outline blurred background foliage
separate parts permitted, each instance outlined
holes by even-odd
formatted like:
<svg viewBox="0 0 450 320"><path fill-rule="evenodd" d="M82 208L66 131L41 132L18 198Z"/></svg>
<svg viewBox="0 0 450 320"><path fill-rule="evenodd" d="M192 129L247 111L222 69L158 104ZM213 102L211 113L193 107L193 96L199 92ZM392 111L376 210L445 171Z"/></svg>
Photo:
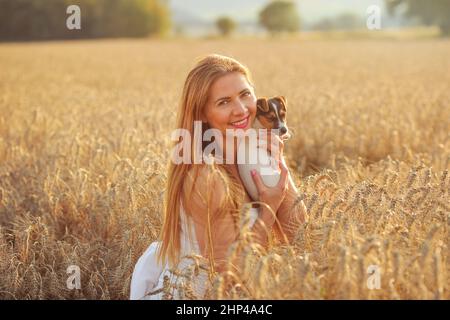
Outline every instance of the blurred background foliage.
<svg viewBox="0 0 450 320"><path fill-rule="evenodd" d="M39 0L0 0L0 39L7 40L39 40L81 38L122 37L141 37L154 34L162 35L170 29L170 11L164 2L156 0ZM82 29L75 32L66 28L66 20L69 16L66 12L67 7L71 5L79 5L81 12Z"/></svg>
<svg viewBox="0 0 450 320"><path fill-rule="evenodd" d="M450 33L450 0L433 0L429 1L417 0L386 0L387 6L391 13L400 8L406 16L419 18L422 22L428 25L437 25L440 29L443 35L448 36Z"/></svg>
<svg viewBox="0 0 450 320"><path fill-rule="evenodd" d="M250 36L288 34L308 34L318 32L328 35L335 31L351 32L354 36L372 38L375 34L366 28L367 14L366 10L371 4L381 7L381 21L383 31L412 29L423 26L434 26L433 35L449 36L450 30L450 0L342 0L331 3L324 0L248 0L244 2L237 0L49 0L0 0L0 41L46 40L90 38L121 37L175 36L183 37L198 36ZM69 30L66 26L66 19L71 15L66 12L68 5L79 5L81 13L81 30Z"/></svg>
<svg viewBox="0 0 450 320"><path fill-rule="evenodd" d="M298 14L294 3L290 1L273 1L266 6L259 14L259 20L260 24L266 28L270 32L283 32L281 31L295 32L300 29L300 18Z"/></svg>
<svg viewBox="0 0 450 320"><path fill-rule="evenodd" d="M219 30L220 34L224 36L228 36L233 32L235 31L236 27L236 23L232 18L225 16L221 17L219 17L216 21L216 25Z"/></svg>

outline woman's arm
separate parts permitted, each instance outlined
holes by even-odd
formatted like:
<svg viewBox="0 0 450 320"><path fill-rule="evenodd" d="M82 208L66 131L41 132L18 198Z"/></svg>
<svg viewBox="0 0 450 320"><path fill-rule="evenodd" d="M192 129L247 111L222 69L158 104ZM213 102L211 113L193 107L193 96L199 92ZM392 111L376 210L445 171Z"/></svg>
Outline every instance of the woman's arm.
<svg viewBox="0 0 450 320"><path fill-rule="evenodd" d="M307 213L306 207L303 201L304 200L298 201L299 195L298 191L289 173L289 177L288 190L286 196L280 206L277 212L277 218L280 225L275 224L275 230L278 238L283 242L292 243L299 230L300 227L305 221Z"/></svg>
<svg viewBox="0 0 450 320"><path fill-rule="evenodd" d="M276 220L276 214L273 214L271 210L265 205L260 206L259 215L254 224L251 230L253 234L253 241L258 244L262 246L263 248L267 248L269 235Z"/></svg>
<svg viewBox="0 0 450 320"><path fill-rule="evenodd" d="M206 165L198 165L190 170L183 184L183 205L186 211L194 223L195 234L200 249L200 253L204 258L213 260L215 271L223 271L227 256L227 248L234 242L237 237L231 217L220 215L220 203L225 200L226 192L224 184L220 179L220 176L211 168Z"/></svg>
<svg viewBox="0 0 450 320"><path fill-rule="evenodd" d="M277 218L277 212L279 211L288 190L288 168L283 161L280 165L281 172L279 181L275 187L269 187L265 185L259 173L255 170L252 171L252 177L258 191L259 197L259 201L263 203L260 207L260 213L258 218L256 221L253 229L256 230L259 236L255 236L255 240L260 244L265 247L267 243L270 232Z"/></svg>
<svg viewBox="0 0 450 320"><path fill-rule="evenodd" d="M195 232L201 255L208 259L212 258L216 272L221 273L227 272L230 266L239 265L238 261L229 261L229 249L234 242L238 239L240 230L236 230L233 218L229 215L220 214L220 205L225 198L226 194L226 187L220 175L209 168L205 165L201 165L198 169L198 176L194 184L193 172L189 172L183 184L183 206L192 218L195 228ZM252 229L253 234L256 241L263 246L267 246L268 234L266 228L271 229L275 220L275 216L267 209L262 210ZM210 230L208 230L208 216L210 220Z"/></svg>
<svg viewBox="0 0 450 320"><path fill-rule="evenodd" d="M267 137L268 138L266 146L271 155L278 161L281 169L286 168L288 179L287 189L286 194L281 203L277 211L277 215L278 223L274 223L274 230L278 238L283 242L291 243L294 239L300 227L305 221L307 211L303 201L298 201L299 194L290 174L283 155L284 147L284 142L276 135L272 134Z"/></svg>

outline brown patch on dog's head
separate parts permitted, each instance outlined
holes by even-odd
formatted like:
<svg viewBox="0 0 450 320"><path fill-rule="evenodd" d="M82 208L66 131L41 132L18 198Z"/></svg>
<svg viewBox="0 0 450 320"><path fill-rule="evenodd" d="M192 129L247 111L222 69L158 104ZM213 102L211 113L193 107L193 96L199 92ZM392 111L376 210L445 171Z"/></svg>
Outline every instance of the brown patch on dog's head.
<svg viewBox="0 0 450 320"><path fill-rule="evenodd" d="M268 99L264 97L262 98L257 99L257 107L258 111L260 111L264 112L264 113L269 111Z"/></svg>
<svg viewBox="0 0 450 320"><path fill-rule="evenodd" d="M287 102L285 97L283 96L278 96L274 98L281 100L286 107L287 103Z"/></svg>
<svg viewBox="0 0 450 320"><path fill-rule="evenodd" d="M274 103L278 103L278 112L280 116L281 119L285 120L286 116L287 108L287 104L286 100L284 96L278 96L273 98L276 102Z"/></svg>
<svg viewBox="0 0 450 320"><path fill-rule="evenodd" d="M285 96L276 96L268 99L266 98L261 98L257 100L257 109L256 116L261 125L265 128L270 129L280 129L280 136L285 137L282 139L289 139L290 135L286 124L287 102Z"/></svg>
<svg viewBox="0 0 450 320"><path fill-rule="evenodd" d="M286 100L284 96L275 96L277 97L268 98L264 97L257 99L257 107L258 111L265 113L266 113L272 110L271 103L275 103L277 105L277 109L286 112L286 108L287 104Z"/></svg>
<svg viewBox="0 0 450 320"><path fill-rule="evenodd" d="M275 126L276 120L275 122L276 117L275 113L271 111L270 112L264 113L259 115L258 118L259 121L263 127L269 129L273 129Z"/></svg>
<svg viewBox="0 0 450 320"><path fill-rule="evenodd" d="M257 100L257 117L260 122L265 128L270 129L276 128L277 118L277 113L281 121L286 122L286 100L284 96L274 96L276 97L268 98L262 97Z"/></svg>

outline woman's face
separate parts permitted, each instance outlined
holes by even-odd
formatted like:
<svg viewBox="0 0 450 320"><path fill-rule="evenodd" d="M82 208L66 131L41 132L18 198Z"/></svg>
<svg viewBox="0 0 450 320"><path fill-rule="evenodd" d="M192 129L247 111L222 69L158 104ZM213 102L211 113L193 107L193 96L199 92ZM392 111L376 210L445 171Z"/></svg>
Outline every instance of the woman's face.
<svg viewBox="0 0 450 320"><path fill-rule="evenodd" d="M217 79L211 86L207 103L203 111L203 121L207 122L210 128L215 128L221 131L225 137L226 129L241 129L246 130L251 127L256 114L256 97L253 88L248 82L245 76L238 72L231 72Z"/></svg>

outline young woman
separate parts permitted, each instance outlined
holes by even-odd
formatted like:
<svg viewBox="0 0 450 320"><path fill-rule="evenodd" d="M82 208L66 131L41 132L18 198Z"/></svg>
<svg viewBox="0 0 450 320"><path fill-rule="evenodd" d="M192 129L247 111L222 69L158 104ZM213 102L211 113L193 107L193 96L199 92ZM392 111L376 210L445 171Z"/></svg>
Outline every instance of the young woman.
<svg viewBox="0 0 450 320"><path fill-rule="evenodd" d="M164 221L159 241L152 243L136 264L131 283L131 299L161 299L165 296L163 292L151 295L147 293L168 285L179 287L184 278L178 274L174 274L173 269L184 270L193 264L192 254L199 255L209 260L210 271L221 273L226 271L228 250L239 236L239 217L243 204L251 202L239 176L236 161L219 163L216 157L212 164L200 163L196 151L200 148L203 152L209 143L201 142L192 139L189 161L180 163L170 162L165 197L165 210ZM190 137L194 137L195 122L200 123L202 133L209 129L216 129L222 134L224 139L216 139L224 156L230 154L236 160L236 142L229 151L225 142L227 130L246 130L250 128L256 113L256 98L249 70L239 62L229 57L213 54L202 58L189 73L185 82L176 123L178 128L190 133ZM274 230L279 239L292 241L300 225L304 220L306 212L303 202L296 203L298 194L282 155L283 143L278 137L279 165L281 171L279 183L273 188L266 187L257 172L252 175L258 190L261 207L250 209L250 222L254 241L266 248L268 241L268 231ZM194 281L194 294L199 297L203 297L208 281L208 274L201 271ZM183 298L179 290L174 288L171 292L172 298ZM269 140L267 144L269 150L275 150Z"/></svg>

